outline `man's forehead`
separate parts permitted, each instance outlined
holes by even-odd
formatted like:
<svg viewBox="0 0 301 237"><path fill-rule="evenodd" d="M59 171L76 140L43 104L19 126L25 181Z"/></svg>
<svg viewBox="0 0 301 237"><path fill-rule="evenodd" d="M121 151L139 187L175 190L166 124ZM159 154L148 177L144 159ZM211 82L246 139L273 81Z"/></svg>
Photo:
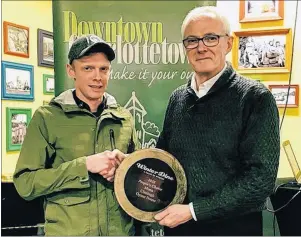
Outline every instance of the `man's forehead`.
<svg viewBox="0 0 301 237"><path fill-rule="evenodd" d="M192 20L188 23L186 27L185 32L188 30L196 30L205 31L208 33L220 33L215 31L219 31L223 29L223 24L219 19L211 17L205 16L201 16L197 18Z"/></svg>

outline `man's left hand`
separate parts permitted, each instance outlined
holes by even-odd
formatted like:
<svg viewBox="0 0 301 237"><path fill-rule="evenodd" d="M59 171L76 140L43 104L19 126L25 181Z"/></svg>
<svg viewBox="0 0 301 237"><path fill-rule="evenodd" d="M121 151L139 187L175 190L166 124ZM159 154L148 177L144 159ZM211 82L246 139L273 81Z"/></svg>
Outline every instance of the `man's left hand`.
<svg viewBox="0 0 301 237"><path fill-rule="evenodd" d="M175 204L170 206L168 208L161 212L154 216L156 217L153 217L157 220L160 225L166 226L170 228L172 228L176 227L181 224L185 223L193 218L190 210L189 205Z"/></svg>

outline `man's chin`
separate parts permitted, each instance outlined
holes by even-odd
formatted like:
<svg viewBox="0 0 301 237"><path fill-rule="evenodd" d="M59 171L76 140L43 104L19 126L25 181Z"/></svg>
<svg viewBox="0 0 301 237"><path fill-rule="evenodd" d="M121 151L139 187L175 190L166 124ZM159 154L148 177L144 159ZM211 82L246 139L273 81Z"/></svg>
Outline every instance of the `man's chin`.
<svg viewBox="0 0 301 237"><path fill-rule="evenodd" d="M97 93L93 94L88 97L90 99L88 100L95 101L96 101L103 98L104 93L103 92L101 93Z"/></svg>
<svg viewBox="0 0 301 237"><path fill-rule="evenodd" d="M195 72L199 74L203 74L212 73L214 70L214 68L210 67L203 67L195 69Z"/></svg>

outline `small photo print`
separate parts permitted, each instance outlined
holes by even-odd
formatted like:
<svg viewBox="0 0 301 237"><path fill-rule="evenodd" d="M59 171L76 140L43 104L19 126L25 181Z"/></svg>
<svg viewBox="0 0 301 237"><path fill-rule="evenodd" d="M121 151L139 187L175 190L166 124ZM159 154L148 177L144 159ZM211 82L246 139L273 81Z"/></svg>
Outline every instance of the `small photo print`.
<svg viewBox="0 0 301 237"><path fill-rule="evenodd" d="M286 60L285 55L286 39L286 35L267 35L265 36L257 36L239 37L239 51L238 55L239 63L238 61L239 69L246 68L267 68L272 67L281 68L285 67Z"/></svg>
<svg viewBox="0 0 301 237"><path fill-rule="evenodd" d="M26 128L28 123L28 119L26 114L13 114L11 118L11 122L12 132L11 136L12 144L22 144L24 140L24 138L26 134Z"/></svg>
<svg viewBox="0 0 301 237"><path fill-rule="evenodd" d="M290 85L292 86L286 85L269 85L269 88L275 99L276 103L278 107L286 107L284 106L291 107L298 107L299 93L299 89L298 85Z"/></svg>
<svg viewBox="0 0 301 237"><path fill-rule="evenodd" d="M6 93L9 94L28 95L30 95L30 91L31 87L30 83L31 79L30 71L23 70L12 68L7 68L5 72L6 76Z"/></svg>
<svg viewBox="0 0 301 237"><path fill-rule="evenodd" d="M6 125L7 133L6 131L7 141L7 151L15 151L20 150L25 138L27 130L27 127L31 118L31 113L32 113L31 109L23 108L6 108Z"/></svg>
<svg viewBox="0 0 301 237"><path fill-rule="evenodd" d="M45 74L43 76L43 88L44 94L54 94L55 86L55 80L53 75L49 75Z"/></svg>

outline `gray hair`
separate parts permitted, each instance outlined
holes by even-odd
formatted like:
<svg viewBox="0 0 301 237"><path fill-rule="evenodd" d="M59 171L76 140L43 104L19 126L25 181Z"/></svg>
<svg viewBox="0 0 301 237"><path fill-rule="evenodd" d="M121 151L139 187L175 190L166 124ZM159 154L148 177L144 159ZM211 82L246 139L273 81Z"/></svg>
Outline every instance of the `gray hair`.
<svg viewBox="0 0 301 237"><path fill-rule="evenodd" d="M224 16L217 7L209 6L206 6L202 7L197 7L191 10L186 16L182 24L182 30L181 28L182 37L184 37L184 32L187 26L192 20L196 20L201 17L203 16L207 16L211 18L215 18L219 20L223 25L223 29L224 27L225 34L230 35L230 25L228 20L227 17Z"/></svg>

